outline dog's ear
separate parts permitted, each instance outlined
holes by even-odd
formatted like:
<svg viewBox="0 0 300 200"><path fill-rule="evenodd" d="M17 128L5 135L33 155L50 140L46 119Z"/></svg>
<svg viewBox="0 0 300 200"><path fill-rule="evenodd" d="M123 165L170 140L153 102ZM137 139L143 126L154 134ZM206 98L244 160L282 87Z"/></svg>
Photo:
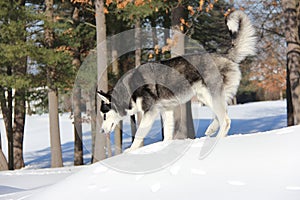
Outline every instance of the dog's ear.
<svg viewBox="0 0 300 200"><path fill-rule="evenodd" d="M109 104L110 104L110 100L108 96L110 96L101 90L99 91L97 91L98 96L100 97L103 102L104 100L104 103Z"/></svg>

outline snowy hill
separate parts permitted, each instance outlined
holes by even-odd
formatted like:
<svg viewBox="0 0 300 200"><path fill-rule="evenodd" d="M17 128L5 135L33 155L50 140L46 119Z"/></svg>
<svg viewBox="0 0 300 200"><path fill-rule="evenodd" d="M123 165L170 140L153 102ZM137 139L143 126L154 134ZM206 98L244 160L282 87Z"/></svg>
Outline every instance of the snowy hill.
<svg viewBox="0 0 300 200"><path fill-rule="evenodd" d="M220 141L214 150L207 158L200 160L198 156L204 141L204 139L174 141L172 147L173 152L178 147L188 144L187 150L175 161L166 165L162 165L161 168L149 173L138 173L122 171L125 163L138 169L143 169L146 165L161 164L161 156L154 153L172 145L160 142L145 147L132 154L123 154L83 168L78 172L49 187L33 188L34 190L21 191L4 195L0 199L30 199L34 200L71 199L75 200L88 199L159 199L218 199L269 200L280 200L284 199L299 200L300 196L300 126L296 126L263 133L234 136L230 136ZM59 172L65 177L65 172L61 172L57 169L44 171L44 179L52 178L51 173ZM136 160L138 155L151 155L140 161ZM36 174L32 173L33 177L28 180L33 181L37 179ZM3 173L0 177L2 181Z"/></svg>
<svg viewBox="0 0 300 200"><path fill-rule="evenodd" d="M28 199L32 200L63 199L155 199L243 199L300 200L300 126L284 128L286 123L285 106L285 101L275 101L273 102L260 102L229 107L229 114L232 120L232 127L230 131L230 136L221 140L209 156L204 159L199 159L200 152L207 139L203 138L192 140L177 140L166 143L160 142L146 146L134 152L113 157L92 165L88 165L80 167L68 167L56 169L43 169L35 170L26 168L22 170L14 171L0 172L0 199ZM47 167L49 160L49 147L43 134L47 134L48 130L42 130L43 123L36 123L43 120L47 122L46 118L33 116L34 120L28 122L36 125L27 126L27 138L37 141L43 140L35 146L28 142L25 157L32 168L41 167ZM212 115L207 108L194 105L193 111L195 127L200 136L211 120ZM63 147L66 154L65 165L72 162L72 136L64 134L71 130L72 126L68 124L71 120L66 117L63 121ZM156 130L160 128L155 126L146 142L147 143L160 140ZM130 134L125 139L125 146L129 144ZM85 144L89 143L87 135ZM130 128L125 125L125 131Z"/></svg>

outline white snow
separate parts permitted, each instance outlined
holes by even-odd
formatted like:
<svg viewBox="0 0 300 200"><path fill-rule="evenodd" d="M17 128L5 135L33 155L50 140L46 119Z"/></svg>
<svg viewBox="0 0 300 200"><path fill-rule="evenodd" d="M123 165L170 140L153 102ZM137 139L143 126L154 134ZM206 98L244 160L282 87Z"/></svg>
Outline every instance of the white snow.
<svg viewBox="0 0 300 200"><path fill-rule="evenodd" d="M269 101L230 106L229 112L232 122L229 136L221 140L205 159L199 159L199 155L206 139L202 137L194 140L176 140L168 142L157 142L139 149L134 152L113 157L95 164L78 167L72 167L73 151L73 143L72 121L66 114L61 117L62 146L64 153L64 164L70 167L52 169L35 169L49 167L50 159L50 153L48 135L47 115L28 117L26 126L25 139L25 163L30 166L21 170L0 172L0 199L28 199L32 200L63 199L147 199L151 200L158 199L244 199L300 200L300 126L286 127L285 101ZM212 119L212 115L208 108L193 105L193 113L195 126L199 136L203 135L205 129ZM160 140L160 135L157 131L161 128L158 120L146 141L146 144ZM90 138L88 124L84 124L85 133L84 142L86 149L86 164L89 159ZM124 126L125 132L125 147L130 145L129 125L127 121ZM5 142L3 119L0 123L2 141ZM6 145L4 149L6 154Z"/></svg>

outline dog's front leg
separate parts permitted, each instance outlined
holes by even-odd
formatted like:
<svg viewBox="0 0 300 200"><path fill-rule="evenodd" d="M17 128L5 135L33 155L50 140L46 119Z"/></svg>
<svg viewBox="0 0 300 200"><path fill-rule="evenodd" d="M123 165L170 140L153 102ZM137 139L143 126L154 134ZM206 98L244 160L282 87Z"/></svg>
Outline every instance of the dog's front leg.
<svg viewBox="0 0 300 200"><path fill-rule="evenodd" d="M163 126L164 132L164 141L171 140L173 139L174 133L174 111L172 110L167 110L162 113L163 122L164 128Z"/></svg>
<svg viewBox="0 0 300 200"><path fill-rule="evenodd" d="M209 126L205 132L206 137L207 136L211 136L217 131L219 127L219 123L217 118L215 117L213 121Z"/></svg>
<svg viewBox="0 0 300 200"><path fill-rule="evenodd" d="M153 110L144 113L144 114L141 120L140 124L136 133L135 136L134 140L130 148L126 150L125 151L125 152L129 152L139 148L143 145L143 141L145 137L149 132L158 113L158 111L153 109Z"/></svg>

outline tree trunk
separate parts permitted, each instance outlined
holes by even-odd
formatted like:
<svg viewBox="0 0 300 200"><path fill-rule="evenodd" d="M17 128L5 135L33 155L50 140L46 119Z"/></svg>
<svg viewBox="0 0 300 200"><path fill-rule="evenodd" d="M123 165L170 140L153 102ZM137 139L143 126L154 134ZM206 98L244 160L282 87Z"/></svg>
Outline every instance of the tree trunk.
<svg viewBox="0 0 300 200"><path fill-rule="evenodd" d="M164 19L163 23L164 33L164 45L166 46L168 45L167 40L170 39L170 25L171 27L170 22L171 21L170 16L165 16Z"/></svg>
<svg viewBox="0 0 300 200"><path fill-rule="evenodd" d="M91 107L90 113L91 117L91 130L92 142L92 146L91 150L92 154L91 162L93 162L93 157L94 157L93 155L95 151L95 146L96 130L96 126L97 122L96 119L96 97L94 91L90 91L88 95L89 95Z"/></svg>
<svg viewBox="0 0 300 200"><path fill-rule="evenodd" d="M17 89L15 92L15 99L14 112L13 139L13 144L14 164L14 169L19 169L25 166L23 156L23 139L24 135L25 117L26 108L25 107L25 89Z"/></svg>
<svg viewBox="0 0 300 200"><path fill-rule="evenodd" d="M47 66L48 91L48 97L49 119L50 136L51 154L51 167L62 167L63 165L62 157L62 153L60 137L59 123L58 102L58 92L54 82L55 72L55 70L53 66ZM52 29L46 26L45 31L45 42L47 47L49 48L53 48L54 38L54 34ZM53 0L45 0L46 9L45 12L46 18L49 22L53 22Z"/></svg>
<svg viewBox="0 0 300 200"><path fill-rule="evenodd" d="M2 146L1 135L1 131L0 133L0 171L4 170L8 170L8 164L6 159L2 151Z"/></svg>
<svg viewBox="0 0 300 200"><path fill-rule="evenodd" d="M160 54L160 53L155 51L157 50L155 49L158 44L158 40L156 28L156 16L154 15L155 16L151 18L152 35L153 46L154 52L155 56L154 54L155 61L159 61L161 59ZM161 128L162 126L161 130L162 140L164 140L164 129L163 120L161 115L160 113Z"/></svg>
<svg viewBox="0 0 300 200"><path fill-rule="evenodd" d="M14 164L13 145L13 139L12 116L12 92L11 88L10 88L6 90L4 88L0 87L1 91L0 92L0 96L1 108L5 125L6 132L8 143L8 164L9 170L13 170L14 168ZM11 76L11 69L10 69L8 74L9 75L10 74ZM7 97L5 97L5 92L7 92Z"/></svg>
<svg viewBox="0 0 300 200"><path fill-rule="evenodd" d="M141 46L141 22L139 18L137 18L135 22L135 67L139 67L141 64L142 53ZM134 140L138 125L139 125L142 117L140 112L138 112L136 116L137 116L137 120L135 119L135 115L131 116L131 121L130 119L131 124L132 140L132 141Z"/></svg>
<svg viewBox="0 0 300 200"><path fill-rule="evenodd" d="M177 139L191 138L194 139L195 137L195 132L193 123L193 119L191 109L191 101L189 101L189 102L183 105L181 105L175 108L174 114L175 122L175 131L174 138ZM173 35L173 39L175 39L176 37L177 43L175 46L172 46L171 51L172 57L179 56L184 54L184 36L181 32L180 27L180 20L181 18L185 18L185 11L184 6L180 5L173 9L172 8L171 16L171 20Z"/></svg>
<svg viewBox="0 0 300 200"><path fill-rule="evenodd" d="M49 118L50 137L51 153L51 167L53 168L58 167L62 167L63 165L62 157L62 153L60 137L59 121L58 104L58 92L55 90L49 88L48 94Z"/></svg>
<svg viewBox="0 0 300 200"><path fill-rule="evenodd" d="M80 86L76 85L73 91L73 103L74 123L74 165L83 165L83 153L82 134L82 125L81 106L81 90Z"/></svg>
<svg viewBox="0 0 300 200"><path fill-rule="evenodd" d="M291 87L290 78L290 71L288 65L286 67L287 70L286 85L287 83L286 88L286 97L287 103L286 101L287 105L287 125L289 126L293 126L294 124L294 115L292 99Z"/></svg>
<svg viewBox="0 0 300 200"><path fill-rule="evenodd" d="M155 48L158 44L158 40L156 26L156 20L155 16L151 18L152 35L153 46L154 52L155 56L154 54L155 61L159 61L160 59L160 53L155 51Z"/></svg>
<svg viewBox="0 0 300 200"><path fill-rule="evenodd" d="M83 153L82 134L82 126L81 105L81 90L80 85L76 84L75 82L73 93L73 103L74 123L74 165L83 165ZM77 48L75 48L74 53L72 64L78 71L80 67L81 66L80 55L80 50ZM79 22L79 8L75 7L73 11L72 18L74 22L74 25L77 26Z"/></svg>
<svg viewBox="0 0 300 200"><path fill-rule="evenodd" d="M141 65L141 56L142 52L141 49L141 27L140 20L138 17L135 22L135 44L136 48L135 53L135 66L138 67Z"/></svg>
<svg viewBox="0 0 300 200"><path fill-rule="evenodd" d="M97 66L98 82L97 84L98 90L102 90L106 92L108 89L107 68L106 70L107 62L107 57L106 34L106 26L104 10L104 0L95 0L96 20L97 42ZM97 97L96 106L97 107L96 114L96 131L94 151L93 158L93 163L102 160L106 158L106 152L105 150L107 137L104 134L100 133L101 126L102 120L100 113L101 100Z"/></svg>
<svg viewBox="0 0 300 200"><path fill-rule="evenodd" d="M117 49L116 49L119 44L118 45L118 41L114 40L112 42L112 73L117 77L121 76L120 75L118 61L118 53Z"/></svg>
<svg viewBox="0 0 300 200"><path fill-rule="evenodd" d="M0 149L0 171L4 170L8 170L8 164L6 159L2 151L2 149Z"/></svg>
<svg viewBox="0 0 300 200"><path fill-rule="evenodd" d="M298 28L298 38L300 41L300 3L298 0L297 10L297 14Z"/></svg>
<svg viewBox="0 0 300 200"><path fill-rule="evenodd" d="M299 1L297 0L283 0L282 5L284 13L286 26L285 29L285 34L287 45L287 97L288 119L288 125L300 124L300 45L299 36L300 32L299 27L300 22Z"/></svg>
<svg viewBox="0 0 300 200"><path fill-rule="evenodd" d="M121 120L118 125L116 127L114 131L115 135L114 137L115 149L115 153L113 154L117 155L122 153L122 133L123 123ZM118 62L118 51L116 50L117 45L119 45L117 42L119 41L112 41L112 70L113 74L117 77L120 77L120 72Z"/></svg>
<svg viewBox="0 0 300 200"><path fill-rule="evenodd" d="M7 100L7 111L4 112L6 113L4 119L6 128L8 143L8 159L9 169L12 170L14 169L14 163L13 144L13 107L12 103L13 104L12 90L10 87L7 92L8 93Z"/></svg>
<svg viewBox="0 0 300 200"><path fill-rule="evenodd" d="M121 120L120 122L116 127L114 131L115 131L115 141L114 139L115 147L115 155L121 154L122 152L122 134L123 124Z"/></svg>

